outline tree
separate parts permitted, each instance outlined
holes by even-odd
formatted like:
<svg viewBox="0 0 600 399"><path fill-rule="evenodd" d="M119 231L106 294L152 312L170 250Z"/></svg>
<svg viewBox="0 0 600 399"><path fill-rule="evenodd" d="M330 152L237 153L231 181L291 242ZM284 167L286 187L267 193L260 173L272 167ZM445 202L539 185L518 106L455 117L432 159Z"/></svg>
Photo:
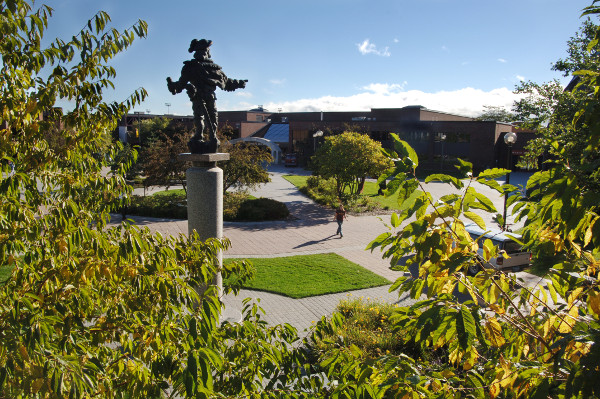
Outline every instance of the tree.
<svg viewBox="0 0 600 399"><path fill-rule="evenodd" d="M481 115L480 115L474 119L481 121L490 121L505 122L509 123L514 121L514 115L503 107L497 106L484 106L484 110Z"/></svg>
<svg viewBox="0 0 600 399"><path fill-rule="evenodd" d="M353 198L361 192L367 176L379 176L394 164L384 155L381 144L371 139L368 135L352 132L346 132L339 135L330 136L325 138L325 142L321 145L312 159L316 174L328 178L334 178L336 182L336 189L339 199Z"/></svg>
<svg viewBox="0 0 600 399"><path fill-rule="evenodd" d="M329 378L338 381L331 396L410 397L440 397L447 398L480 397L502 398L541 397L600 398L600 283L589 276L597 275L600 268L600 218L597 193L590 189L589 179L577 170L599 170L594 156L600 151L600 71L596 69L576 72L582 78L577 89L588 93L571 120L565 123L564 129L579 129L586 144L576 161L566 151L560 151L558 139L548 144L556 148L556 157L549 170L536 172L526 185L536 200L523 199L515 186L499 184L495 179L509 172L504 169L491 169L474 176L469 162L460 161L459 169L464 175L463 179L441 174L430 175L424 182L439 181L460 189L460 193L433 198L414 175L419 160L414 150L395 135L395 169L382 177L390 179L389 192L398 192L400 211L390 216L390 231L375 238L368 248L372 250L381 249L393 269L408 272L394 283L391 288L417 299L423 294L428 298L408 307L402 307L391 317L399 342L423 350L436 351L441 355L434 361L409 356L384 356L364 362L360 350L345 347L343 342L332 342L328 350L319 354L319 360ZM498 213L491 201L476 191L474 182L495 189L499 194L510 193L509 205L515 204L515 213L526 223L522 232L524 244L539 254L549 255L548 282L534 287L524 286L512 276L486 269L473 278L466 275L467 268L479 261L477 249L482 247L484 260L488 260L499 251L490 240L475 240L463 229L467 220L486 228L481 212ZM335 315L330 322L322 321L317 327L314 337L333 336L344 324L343 316ZM590 51L599 51L600 30L596 30ZM600 7L593 5L584 10L586 14L600 15ZM462 293L467 300L458 300L456 293Z"/></svg>
<svg viewBox="0 0 600 399"><path fill-rule="evenodd" d="M553 64L551 69L562 73L564 77L569 76L578 71L590 69L597 69L600 61L597 55L588 51L588 46L595 36L598 26L588 17L582 24L577 33L567 41L567 51L568 57L564 59L559 59Z"/></svg>
<svg viewBox="0 0 600 399"><path fill-rule="evenodd" d="M185 171L189 167L188 163L178 159L179 154L188 152L187 142L189 135L185 132L175 133L173 138L165 135L149 143L142 151L142 166L143 172L146 177L144 181L144 186L164 186L168 189L176 180L186 191L186 178Z"/></svg>
<svg viewBox="0 0 600 399"><path fill-rule="evenodd" d="M137 37L146 37L146 22L140 21L122 32L109 27L109 15L100 11L70 40L55 40L43 48L41 42L53 11L46 5L34 10L32 1L6 0L0 6L0 110L3 122L0 128L0 166L0 268L12 271L7 280L0 283L0 398L94 397L131 398L167 395L196 397L252 395L256 392L270 392L300 377L300 352L293 347L296 331L288 326L265 327L254 304L246 304L243 324L219 326L221 304L213 286L208 285L215 273L217 253L229 246L227 240L201 242L197 236L166 238L129 224L109 225L110 212L126 204L128 191L124 175L129 164L125 161L106 176L106 160L94 155L103 150L119 119L147 95L141 88L122 103L102 101L103 91L110 89L116 72L107 62L130 46ZM225 287L227 292L239 289L238 283L253 275L251 267L243 261L222 268L224 278L236 274ZM72 110L63 112L55 104L61 98L75 105ZM17 170L11 175L8 162L13 162ZM113 156L118 147L107 149ZM197 286L207 287L200 295Z"/></svg>
<svg viewBox="0 0 600 399"><path fill-rule="evenodd" d="M227 143L221 145L221 151L230 153L230 160L222 163L221 167L223 170L223 188L224 192L231 188L235 188L239 189L246 188L252 188L256 186L270 181L265 165L273 162L270 152L263 147L253 144L241 143L231 144Z"/></svg>
<svg viewBox="0 0 600 399"><path fill-rule="evenodd" d="M533 168L542 167L551 167L546 164L556 159L565 158L570 165L579 165L581 153L587 145L586 139L588 126L584 123L571 123L576 114L587 100L590 90L580 85L574 90L575 83L581 78L576 76L566 90L557 80L541 84L533 82L522 82L514 92L525 96L514 104L514 109L517 120L521 121L522 127L536 131L537 137L529 142L526 148L527 152L521 159L521 166ZM588 51L588 47L593 41L597 26L588 18L583 23L578 33L568 41L567 58L557 61L551 68L567 76L578 70L597 70L599 65L598 55ZM600 175L587 168L578 168L577 173L587 178L596 185L596 190L600 190ZM591 165L597 161L590 161Z"/></svg>

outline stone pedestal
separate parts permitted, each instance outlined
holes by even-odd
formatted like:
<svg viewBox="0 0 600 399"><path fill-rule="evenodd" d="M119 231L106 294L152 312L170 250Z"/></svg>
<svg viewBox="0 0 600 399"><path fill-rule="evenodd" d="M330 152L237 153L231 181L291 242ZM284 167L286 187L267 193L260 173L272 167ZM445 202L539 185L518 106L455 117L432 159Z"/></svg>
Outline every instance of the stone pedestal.
<svg viewBox="0 0 600 399"><path fill-rule="evenodd" d="M179 160L192 162L192 167L186 170L187 187L188 231L189 235L195 230L203 241L209 238L223 239L223 171L215 164L219 161L229 160L229 153L221 153L199 154L185 153L179 155ZM222 276L219 270L213 279L213 284L218 287L219 298L222 299L223 291ZM217 256L218 268L220 270L222 266L222 254L220 250ZM224 318L229 321L240 321L231 319L237 316Z"/></svg>
<svg viewBox="0 0 600 399"><path fill-rule="evenodd" d="M185 153L178 156L181 161L192 161L192 167L186 170L187 190L188 224L188 233L191 234L195 230L203 241L209 238L221 239L223 235L223 171L216 165L216 161L225 161L229 159L229 153L198 154ZM218 287L220 298L222 295L222 278L219 271L212 282ZM219 251L218 258L218 268L222 267L222 255Z"/></svg>

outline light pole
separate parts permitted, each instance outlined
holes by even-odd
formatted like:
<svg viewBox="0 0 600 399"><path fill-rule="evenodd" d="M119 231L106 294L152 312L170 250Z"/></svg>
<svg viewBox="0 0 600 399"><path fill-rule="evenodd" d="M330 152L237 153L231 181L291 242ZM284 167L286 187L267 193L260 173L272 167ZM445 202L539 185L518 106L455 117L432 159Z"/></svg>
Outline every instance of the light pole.
<svg viewBox="0 0 600 399"><path fill-rule="evenodd" d="M167 115L169 115L169 111L170 109L171 103L165 103L165 106L167 106Z"/></svg>
<svg viewBox="0 0 600 399"><path fill-rule="evenodd" d="M314 147L314 151L312 152L316 153L316 139L317 137L321 137L323 136L323 132L320 130L316 132L313 135Z"/></svg>
<svg viewBox="0 0 600 399"><path fill-rule="evenodd" d="M512 145L516 142L517 138L517 134L513 132L507 132L504 136L504 143L508 146L507 163L506 167L509 171L506 178L506 184L508 185L510 182L510 176L512 165L511 163L512 159ZM508 192L505 192L504 197L504 202L503 223L502 230L506 232L507 218L507 205Z"/></svg>
<svg viewBox="0 0 600 399"><path fill-rule="evenodd" d="M447 136L445 134L441 133L439 137L440 138L441 146L441 162L440 171L443 171L444 159L444 144Z"/></svg>

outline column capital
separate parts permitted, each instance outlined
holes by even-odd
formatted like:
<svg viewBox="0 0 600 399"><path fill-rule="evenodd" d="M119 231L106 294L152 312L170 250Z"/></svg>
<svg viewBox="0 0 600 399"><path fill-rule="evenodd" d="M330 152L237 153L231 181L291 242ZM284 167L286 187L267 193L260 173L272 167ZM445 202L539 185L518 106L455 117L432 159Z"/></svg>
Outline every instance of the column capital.
<svg viewBox="0 0 600 399"><path fill-rule="evenodd" d="M212 167L216 166L216 162L221 161L226 161L230 159L230 153L210 153L202 154L186 153L182 153L178 155L178 160L183 161L187 161L192 162L193 166L200 167Z"/></svg>

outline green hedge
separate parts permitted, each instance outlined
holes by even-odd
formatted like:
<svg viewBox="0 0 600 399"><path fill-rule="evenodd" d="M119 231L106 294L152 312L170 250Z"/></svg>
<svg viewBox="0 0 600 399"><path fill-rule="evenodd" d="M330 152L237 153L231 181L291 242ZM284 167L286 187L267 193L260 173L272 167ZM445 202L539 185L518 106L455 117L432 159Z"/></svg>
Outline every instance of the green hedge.
<svg viewBox="0 0 600 399"><path fill-rule="evenodd" d="M236 220L245 221L264 221L281 220L287 218L289 215L289 210L285 204L269 198L259 198L257 199L252 199L244 201L238 210Z"/></svg>
<svg viewBox="0 0 600 399"><path fill-rule="evenodd" d="M187 203L185 194L176 190L171 193L167 192L162 192L158 195L143 196L133 195L131 198L131 203L126 210L126 214L131 215L144 216L162 218L187 219Z"/></svg>
<svg viewBox="0 0 600 399"><path fill-rule="evenodd" d="M289 211L284 203L268 198L262 198L256 199L245 193L225 193L223 204L224 208L223 217L225 221L264 221L281 220L289 217ZM133 195L131 198L131 204L126 210L126 215L144 216L162 218L187 219L187 206L186 195L183 190L174 190L161 192L148 196L143 196Z"/></svg>

